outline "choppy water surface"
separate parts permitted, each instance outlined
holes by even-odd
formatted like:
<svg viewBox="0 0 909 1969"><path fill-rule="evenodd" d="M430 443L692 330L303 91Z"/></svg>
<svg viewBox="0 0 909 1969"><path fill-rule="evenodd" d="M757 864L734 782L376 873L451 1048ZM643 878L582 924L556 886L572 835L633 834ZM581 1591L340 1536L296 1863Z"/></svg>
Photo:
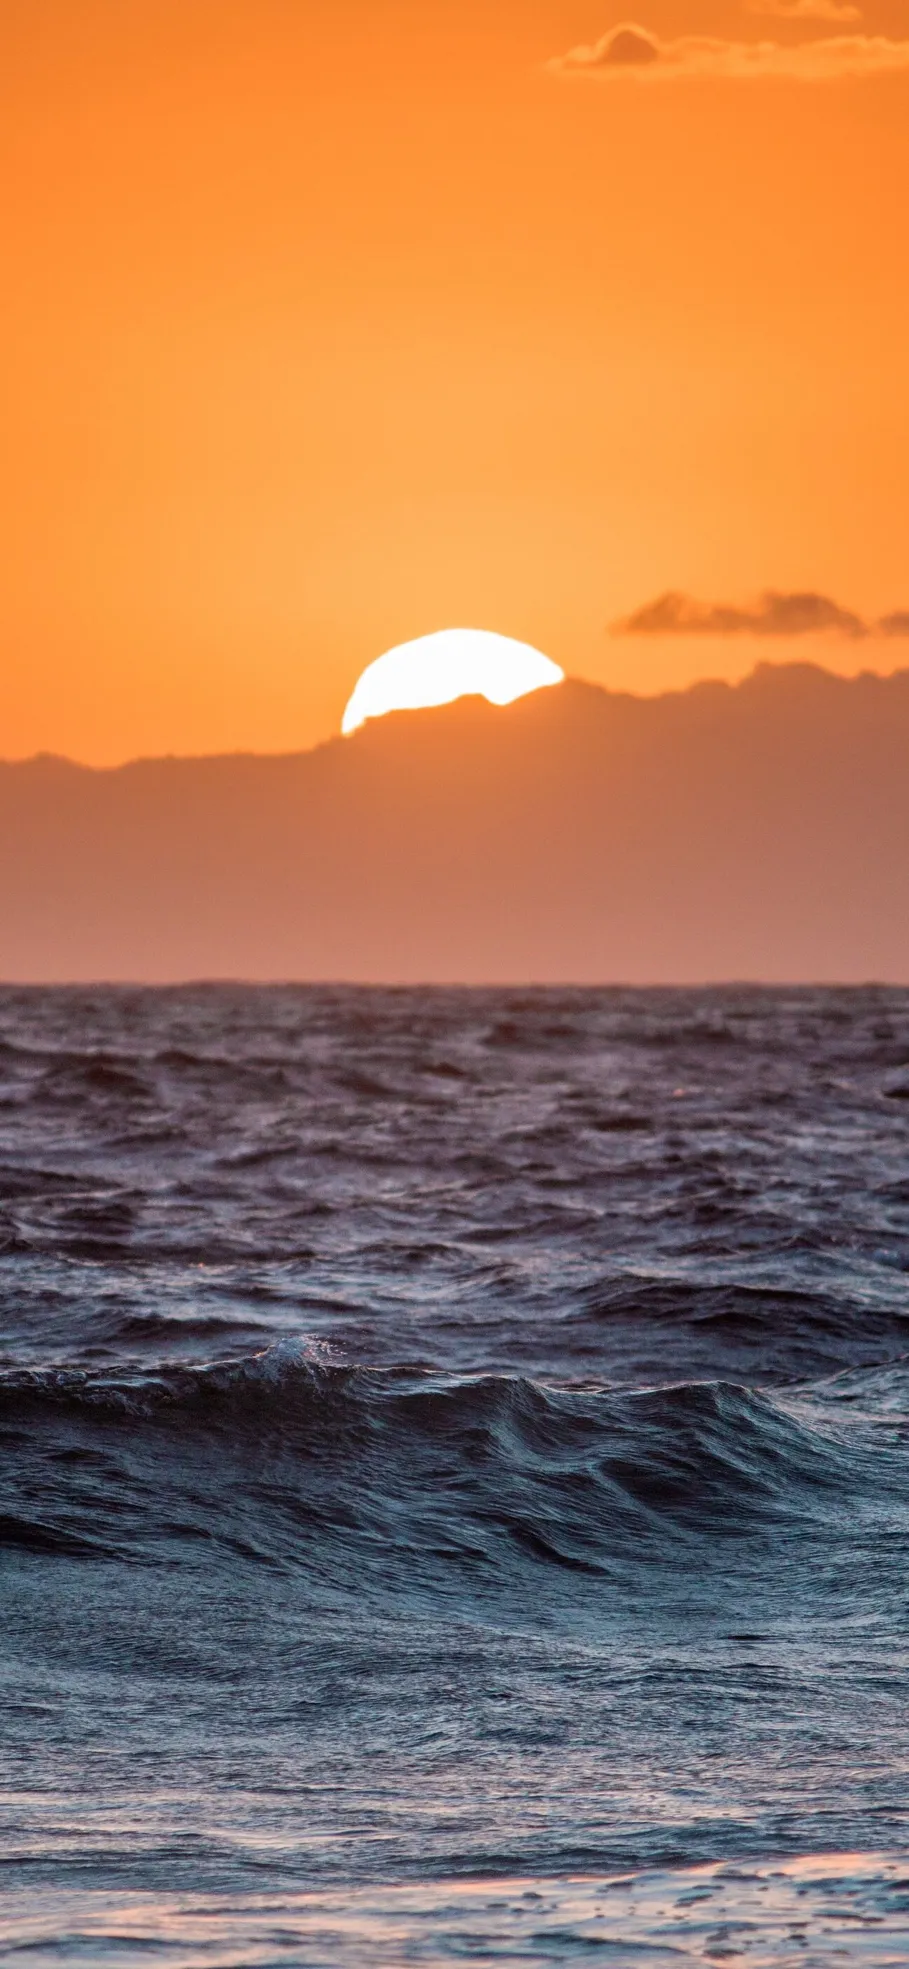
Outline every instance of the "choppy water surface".
<svg viewBox="0 0 909 1969"><path fill-rule="evenodd" d="M909 991L438 992L218 988L171 991L0 991L0 1947L34 1964L70 1957L197 1964L606 1960L902 1963L909 1945Z"/></svg>

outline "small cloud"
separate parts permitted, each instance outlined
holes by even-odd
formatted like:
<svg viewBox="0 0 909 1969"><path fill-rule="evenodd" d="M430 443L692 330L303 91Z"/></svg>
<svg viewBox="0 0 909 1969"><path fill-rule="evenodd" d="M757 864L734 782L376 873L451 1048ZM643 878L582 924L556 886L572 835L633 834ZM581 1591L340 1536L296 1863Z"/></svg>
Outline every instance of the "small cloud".
<svg viewBox="0 0 909 1969"><path fill-rule="evenodd" d="M886 637L894 637L909 636L909 610L898 610L882 617L877 626L877 633Z"/></svg>
<svg viewBox="0 0 909 1969"><path fill-rule="evenodd" d="M745 0L746 10L754 14L799 22L804 21L816 21L845 24L859 21L862 17L862 9L848 0Z"/></svg>
<svg viewBox="0 0 909 1969"><path fill-rule="evenodd" d="M592 53L595 57L594 65L622 67L648 66L661 60L660 45L656 39L644 31L633 26L621 26L600 42ZM575 54L579 56L585 51L577 50Z"/></svg>
<svg viewBox="0 0 909 1969"><path fill-rule="evenodd" d="M909 41L859 34L824 37L787 46L772 42L745 42L691 35L665 40L635 23L622 23L590 46L580 46L547 64L553 73L612 83L628 79L647 82L707 78L737 81L775 79L811 82L909 72ZM817 8L839 6L841 0L770 0L774 13L789 19L847 19L845 11L820 13Z"/></svg>
<svg viewBox="0 0 909 1969"><path fill-rule="evenodd" d="M871 633L862 618L823 595L810 592L782 593L767 591L752 604L744 607L721 603L704 603L682 593L669 591L612 626L613 635L695 635L789 637L824 632L859 638Z"/></svg>

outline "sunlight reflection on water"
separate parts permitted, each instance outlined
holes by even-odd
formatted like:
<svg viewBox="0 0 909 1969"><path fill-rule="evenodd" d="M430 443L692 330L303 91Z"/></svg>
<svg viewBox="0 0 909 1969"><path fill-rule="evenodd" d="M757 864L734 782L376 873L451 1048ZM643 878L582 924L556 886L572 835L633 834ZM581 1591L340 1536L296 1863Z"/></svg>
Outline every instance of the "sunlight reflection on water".
<svg viewBox="0 0 909 1969"><path fill-rule="evenodd" d="M0 1920L0 1940L5 1952L27 1951L33 1969L74 1955L101 1956L114 1969L155 1953L173 1969L240 1969L240 1965L350 1963L390 1964L507 1961L534 1965L596 1955L628 1965L740 1961L752 1969L794 1961L811 1966L847 1960L877 1965L904 1964L909 1950L909 1862L879 1854L811 1855L755 1865L722 1865L603 1878L449 1881L297 1895L137 1896L45 1894L40 1913L25 1911L25 1896L12 1895Z"/></svg>

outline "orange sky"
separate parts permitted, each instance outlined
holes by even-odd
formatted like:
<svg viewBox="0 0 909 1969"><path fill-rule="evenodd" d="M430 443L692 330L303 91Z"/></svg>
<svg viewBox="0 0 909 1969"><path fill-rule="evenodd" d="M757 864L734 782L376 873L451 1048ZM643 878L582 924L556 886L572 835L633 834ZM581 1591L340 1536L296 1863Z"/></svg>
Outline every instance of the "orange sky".
<svg viewBox="0 0 909 1969"><path fill-rule="evenodd" d="M0 755L51 749L100 763L148 752L297 748L333 731L359 670L389 644L452 623L475 623L535 642L573 673L647 692L703 674L738 676L762 656L812 655L844 669L909 664L909 640L610 638L605 625L669 588L734 602L765 588L816 588L870 617L909 607L909 61L890 75L826 81L556 74L545 63L608 32L622 11L570 0L0 0L4 407ZM633 16L657 36L794 44L852 36L842 68L865 64L869 38L909 39L907 0L871 0L860 23L786 22L714 0L642 0Z"/></svg>

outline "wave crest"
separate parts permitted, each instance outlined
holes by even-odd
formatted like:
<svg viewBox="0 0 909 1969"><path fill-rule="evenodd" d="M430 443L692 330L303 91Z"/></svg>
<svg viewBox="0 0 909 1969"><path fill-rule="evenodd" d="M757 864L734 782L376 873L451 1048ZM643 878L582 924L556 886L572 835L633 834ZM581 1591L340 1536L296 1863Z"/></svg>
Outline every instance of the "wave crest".
<svg viewBox="0 0 909 1969"><path fill-rule="evenodd" d="M109 1379L68 1371L8 1374L0 1379L0 1430L14 1456L2 1504L20 1549L33 1528L32 1549L56 1556L118 1553L149 1564L244 1558L292 1569L320 1585L400 1594L458 1590L465 1595L538 1597L541 1576L559 1575L559 1592L590 1593L594 1582L642 1581L679 1591L692 1571L746 1564L782 1531L795 1544L837 1535L845 1498L909 1497L903 1458L809 1412L729 1383L689 1383L631 1393L610 1388L565 1389L517 1376L461 1380L339 1365L308 1342L295 1340L214 1368L171 1366Z"/></svg>

